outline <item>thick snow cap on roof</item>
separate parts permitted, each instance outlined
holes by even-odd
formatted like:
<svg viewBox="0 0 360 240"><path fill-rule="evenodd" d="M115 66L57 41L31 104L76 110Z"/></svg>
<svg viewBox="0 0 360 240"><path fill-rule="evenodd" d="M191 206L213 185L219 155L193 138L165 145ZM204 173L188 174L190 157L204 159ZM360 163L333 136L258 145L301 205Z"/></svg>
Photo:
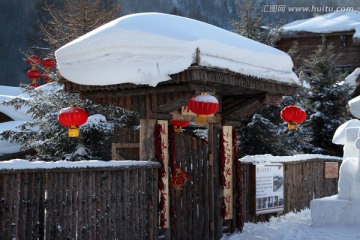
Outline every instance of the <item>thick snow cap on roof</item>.
<svg viewBox="0 0 360 240"><path fill-rule="evenodd" d="M155 86L162 81L170 80L169 75L180 72L191 66L195 61L196 48L200 49L200 65L226 69L246 75L292 84L299 84L297 76L292 72L293 63L288 55L279 50L206 23L191 19L172 15L157 13L139 13L125 16L112 21L88 33L58 49L55 53L59 71L66 79L75 83L86 85L108 85L125 83L144 84Z"/></svg>
<svg viewBox="0 0 360 240"><path fill-rule="evenodd" d="M360 11L350 11L348 12L336 11L330 13L319 16L312 18L294 21L283 26L283 30L285 33L298 32L324 33L330 33L337 32L350 31L355 30L354 38L360 38Z"/></svg>

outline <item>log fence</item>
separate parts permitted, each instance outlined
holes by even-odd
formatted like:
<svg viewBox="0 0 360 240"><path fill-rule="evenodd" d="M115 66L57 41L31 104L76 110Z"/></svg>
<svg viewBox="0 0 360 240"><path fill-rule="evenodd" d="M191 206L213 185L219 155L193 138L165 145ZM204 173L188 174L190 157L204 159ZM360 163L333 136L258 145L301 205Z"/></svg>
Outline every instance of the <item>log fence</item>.
<svg viewBox="0 0 360 240"><path fill-rule="evenodd" d="M157 198L158 200L157 181L159 164L153 162L145 164L109 167L73 168L49 169L0 170L0 239L136 239L157 239L158 235Z"/></svg>

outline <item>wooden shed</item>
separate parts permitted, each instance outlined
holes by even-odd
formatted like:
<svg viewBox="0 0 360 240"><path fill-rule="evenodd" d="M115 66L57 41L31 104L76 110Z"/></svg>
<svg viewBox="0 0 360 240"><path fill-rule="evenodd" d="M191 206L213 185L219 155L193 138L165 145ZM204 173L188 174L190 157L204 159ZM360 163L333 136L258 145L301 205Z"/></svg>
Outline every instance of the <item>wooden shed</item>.
<svg viewBox="0 0 360 240"><path fill-rule="evenodd" d="M115 48L93 45L102 41L111 41L96 31L59 49L56 54L60 74L64 75L63 80L66 91L80 93L81 98L86 98L98 103L115 105L140 114L139 158L143 160L158 161L162 163L160 191L161 196L159 205L160 227L166 239L218 239L222 237L224 221L231 221L234 228L242 222L241 213L236 216L231 210L238 204L232 191L240 180L236 180L240 170L232 128L238 124L240 120L255 112L267 104L276 104L284 95L293 95L299 85L297 78L291 69L292 63L288 56L280 51L207 24L185 18L163 14L140 14L132 17L118 20L102 27L108 37L113 37L117 39ZM208 118L208 137L206 142L191 135L183 133L175 134L168 130L168 120L172 119L195 120L195 115L184 114L183 107L187 105L189 99L201 92L207 92L216 97L219 103L219 111ZM162 80L153 85L142 82L127 82L121 78L136 76L142 68L149 69L150 73L139 75L139 78L150 76L153 83L153 76L167 67L166 76L158 75ZM134 48L134 53L130 53L133 46L128 46L130 42L145 38L147 47L154 41L154 46L159 45L159 37L163 40L158 49L149 55L150 48L143 47L145 52L139 52L139 47ZM175 189L170 180L175 174L177 167L185 172L190 180L180 189ZM104 66L110 79L101 80L94 77L101 68L101 62L110 59L115 62ZM126 23L133 19L132 27L141 20L141 27L129 33ZM228 184L226 188L232 203L225 208L225 180ZM189 56L183 56L182 51L186 52L189 46L193 48L195 42L197 46ZM170 48L169 59L163 59L168 56L158 52L165 51L162 45L166 45L166 51ZM189 60L187 67L181 70L178 66ZM175 30L169 27L170 22L179 27ZM173 39L174 32L181 35L180 39ZM125 65L126 59L137 66ZM142 66L144 57L148 66ZM154 28L152 34L148 33L150 27ZM157 26L147 25L150 21ZM170 60L177 62L171 66ZM119 68L123 71L116 75ZM169 131L171 135L162 134ZM87 68L95 65L95 69ZM125 39L124 34L130 34ZM119 29L108 30L115 27ZM98 56L99 60L93 57Z"/></svg>
<svg viewBox="0 0 360 240"><path fill-rule="evenodd" d="M336 65L340 71L348 74L360 66L360 39L356 30L356 25L360 24L359 12L355 11L353 12L334 12L308 19L300 20L289 23L283 26L283 32L280 40L276 43L276 47L281 50L287 52L296 45L297 54L294 58L294 65L298 70L302 65L304 60L314 53L318 46L324 44L332 44L334 47L334 52L339 55Z"/></svg>

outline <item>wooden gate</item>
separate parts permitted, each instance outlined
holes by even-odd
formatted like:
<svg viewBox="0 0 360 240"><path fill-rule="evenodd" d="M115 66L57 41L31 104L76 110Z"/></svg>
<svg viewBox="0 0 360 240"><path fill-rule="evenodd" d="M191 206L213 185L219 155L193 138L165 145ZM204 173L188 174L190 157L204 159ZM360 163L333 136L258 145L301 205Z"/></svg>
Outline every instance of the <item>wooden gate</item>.
<svg viewBox="0 0 360 240"><path fill-rule="evenodd" d="M190 179L181 190L176 190L171 187L170 213L173 217L171 219L171 239L183 240L192 239L210 239L210 198L209 174L208 151L208 144L203 140L197 138L190 134L184 133L175 135L175 145L176 161L179 166L189 174Z"/></svg>
<svg viewBox="0 0 360 240"><path fill-rule="evenodd" d="M139 135L140 131L138 129L128 128L124 128L116 127L114 130L114 137L112 145L112 159L115 160L139 160L139 141L140 137Z"/></svg>

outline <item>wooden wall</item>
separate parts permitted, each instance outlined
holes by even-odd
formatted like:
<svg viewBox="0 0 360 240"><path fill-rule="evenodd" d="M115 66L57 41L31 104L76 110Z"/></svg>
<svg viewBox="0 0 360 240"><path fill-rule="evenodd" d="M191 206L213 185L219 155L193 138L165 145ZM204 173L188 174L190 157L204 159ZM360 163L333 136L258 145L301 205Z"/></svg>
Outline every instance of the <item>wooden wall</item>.
<svg viewBox="0 0 360 240"><path fill-rule="evenodd" d="M334 52L337 54L341 54L336 65L341 66L348 65L353 67L353 70L358 67L360 67L360 44L354 43L352 38L353 32L347 32L345 33L337 33L329 35L330 34L326 35L326 39L327 43L331 43L335 46ZM293 46L294 42L298 42L298 51L295 57L292 58L294 63L295 68L298 69L303 65L303 61L315 52L317 46L322 44L322 34L314 34L302 35L298 34L300 35L288 36L283 37L276 45L276 49L277 48L287 53L292 46ZM341 43L340 37L341 35L346 36L346 40L345 47L342 41Z"/></svg>
<svg viewBox="0 0 360 240"><path fill-rule="evenodd" d="M291 212L297 212L310 207L310 202L312 199L321 198L327 196L333 195L338 193L338 178L332 179L324 179L324 168L325 162L333 162L331 161L339 162L340 167L341 161L325 159L311 159L306 161L284 162L284 214ZM255 208L255 200L254 196L255 190L254 174L253 173L255 169L253 164L247 163L242 163L242 169L243 191L242 195L243 211L243 215L245 219L245 222L249 221L253 222L266 221L272 216L276 216L278 214L270 214L256 215L254 214Z"/></svg>
<svg viewBox="0 0 360 240"><path fill-rule="evenodd" d="M0 239L135 239L158 239L158 217L157 213L158 205L158 189L157 182L159 165L155 163L151 165L144 165L103 168L97 168L42 170L0 170Z"/></svg>

